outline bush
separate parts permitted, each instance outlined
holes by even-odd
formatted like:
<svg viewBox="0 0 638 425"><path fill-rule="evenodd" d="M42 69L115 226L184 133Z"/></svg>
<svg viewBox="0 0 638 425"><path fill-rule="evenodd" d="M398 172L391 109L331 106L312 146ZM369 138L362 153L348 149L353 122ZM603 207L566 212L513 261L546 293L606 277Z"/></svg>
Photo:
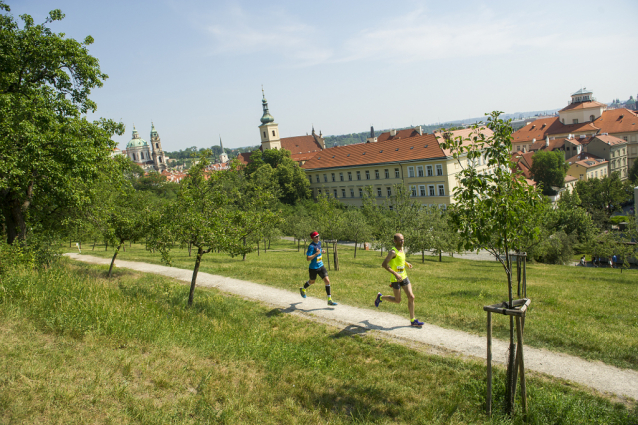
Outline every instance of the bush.
<svg viewBox="0 0 638 425"><path fill-rule="evenodd" d="M574 234L567 234L563 231L558 232L551 235L551 236L541 243L535 253L535 259L540 262L554 264L565 264L571 261L574 251L574 247L577 241L577 236Z"/></svg>
<svg viewBox="0 0 638 425"><path fill-rule="evenodd" d="M47 234L40 234L38 235L30 234L25 242L16 240L12 245L9 245L4 238L0 244L0 276L9 270L17 268L27 268L29 269L49 267L60 259L59 245L57 239L51 235Z"/></svg>

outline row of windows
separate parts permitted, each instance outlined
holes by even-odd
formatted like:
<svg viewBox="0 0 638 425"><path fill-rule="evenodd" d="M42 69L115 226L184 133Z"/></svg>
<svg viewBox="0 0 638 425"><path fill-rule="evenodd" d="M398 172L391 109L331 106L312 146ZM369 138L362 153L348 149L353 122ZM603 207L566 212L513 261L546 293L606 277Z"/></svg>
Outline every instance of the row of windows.
<svg viewBox="0 0 638 425"><path fill-rule="evenodd" d="M445 196L445 186L441 184L437 186L438 191L438 195L436 194L435 185L428 185L426 190L426 185L418 185L418 192L417 189L417 185L410 185L411 196L415 197L419 196L423 197L428 196ZM383 190L381 187L377 187L376 191L377 197L383 197ZM387 197L392 197L392 191L391 187L385 187ZM355 198L355 189L350 187L349 192L350 198ZM341 188L341 198L347 198L347 193L345 188ZM363 188L358 188L358 197L363 198ZM333 194L335 198L339 198L337 189L333 189ZM321 188L317 190L318 195L322 194ZM329 194L329 190L325 192Z"/></svg>
<svg viewBox="0 0 638 425"><path fill-rule="evenodd" d="M622 150L618 150L612 151L612 157L620 156L624 156L625 154L625 149L623 148ZM625 135L625 140L627 140L626 137Z"/></svg>
<svg viewBox="0 0 638 425"><path fill-rule="evenodd" d="M434 176L435 171L437 176L443 176L443 169L441 164L436 164L434 169L432 165L422 166L407 166L408 177L415 177ZM353 177L356 177L356 180L362 180L362 175L365 176L365 180L371 180L371 170L366 170L363 175L361 171L356 171L354 175L349 170L345 176L343 171L338 173L338 181L336 173L331 173L330 177L332 182L341 181L345 181L346 176L348 181L353 181ZM390 169L384 169L383 172L385 179L390 179L391 174ZM400 168L394 168L394 178L401 178L400 172ZM374 170L374 178L379 179L382 177L379 169ZM319 173L315 176L317 184L321 182L321 179ZM323 181L328 183L328 174L323 174ZM309 176L310 182L312 184L312 176Z"/></svg>

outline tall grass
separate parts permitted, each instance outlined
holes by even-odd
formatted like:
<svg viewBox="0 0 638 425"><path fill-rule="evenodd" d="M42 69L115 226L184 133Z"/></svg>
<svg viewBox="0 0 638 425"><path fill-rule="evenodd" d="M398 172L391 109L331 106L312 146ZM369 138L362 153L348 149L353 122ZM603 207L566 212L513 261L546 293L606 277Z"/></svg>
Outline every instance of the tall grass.
<svg viewBox="0 0 638 425"><path fill-rule="evenodd" d="M379 340L352 335L348 331L311 323L273 309L213 290L198 290L193 308L186 308L188 287L162 277L117 270L115 279L105 280L106 266L65 265L38 272L21 270L1 277L0 299L0 422L7 423L300 423L523 423L519 412L512 418L506 416L498 403L493 419L484 416L485 368L482 363L433 356ZM531 377L528 382L530 411L528 423L638 424L637 411L549 380ZM503 400L504 387L496 384L495 400ZM496 383L503 383L503 372L497 369Z"/></svg>

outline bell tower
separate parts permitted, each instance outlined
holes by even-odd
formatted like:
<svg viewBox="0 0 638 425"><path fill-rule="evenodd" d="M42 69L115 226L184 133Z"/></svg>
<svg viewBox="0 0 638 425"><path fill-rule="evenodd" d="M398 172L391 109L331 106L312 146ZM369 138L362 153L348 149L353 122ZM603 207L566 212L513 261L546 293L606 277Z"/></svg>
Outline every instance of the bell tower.
<svg viewBox="0 0 638 425"><path fill-rule="evenodd" d="M259 127L260 131L262 151L268 149L281 149L281 143L279 134L278 125L274 122L274 118L269 114L268 105L262 86L262 100L263 114L261 120L261 124Z"/></svg>
<svg viewBox="0 0 638 425"><path fill-rule="evenodd" d="M222 140L220 135L220 141L221 153L219 159L220 163L227 163L229 160L228 156L225 152L224 150Z"/></svg>
<svg viewBox="0 0 638 425"><path fill-rule="evenodd" d="M161 142L159 135L155 128L153 122L150 134L150 142L152 150L152 157L154 165L155 170L159 172L163 171L167 168L165 156L162 149Z"/></svg>

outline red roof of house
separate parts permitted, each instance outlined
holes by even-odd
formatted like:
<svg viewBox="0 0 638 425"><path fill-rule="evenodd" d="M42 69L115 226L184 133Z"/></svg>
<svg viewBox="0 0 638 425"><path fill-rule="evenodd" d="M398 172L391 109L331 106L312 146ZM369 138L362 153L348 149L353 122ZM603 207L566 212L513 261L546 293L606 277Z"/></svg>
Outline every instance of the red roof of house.
<svg viewBox="0 0 638 425"><path fill-rule="evenodd" d="M311 152L318 152L322 150L322 147L318 141L311 135L307 135L305 136L299 136L293 137L281 138L281 147L290 151L293 156L297 154L307 154Z"/></svg>
<svg viewBox="0 0 638 425"><path fill-rule="evenodd" d="M600 132L613 134L614 133L638 132L638 116L635 112L625 108L618 108L620 109L606 110L599 118L594 121L595 125L600 128Z"/></svg>
<svg viewBox="0 0 638 425"><path fill-rule="evenodd" d="M377 143L382 141L393 140L403 139L416 136L420 136L419 132L412 128L410 129L397 130L395 135L391 137L391 132L385 132L381 134L377 137Z"/></svg>
<svg viewBox="0 0 638 425"><path fill-rule="evenodd" d="M301 168L308 169L314 169L379 164L391 162L408 161L423 159L445 158L447 156L440 146L434 134L424 134L417 136L387 140L379 142L342 146L326 149L317 154L305 163Z"/></svg>
<svg viewBox="0 0 638 425"><path fill-rule="evenodd" d="M522 128L512 134L513 142L524 142L543 139L547 136L550 136L558 134L565 134L586 132L595 133L601 130L595 124L597 121L577 124L563 124L557 116L552 118L541 119L531 122Z"/></svg>
<svg viewBox="0 0 638 425"><path fill-rule="evenodd" d="M587 109L591 108L600 107L601 106L606 108L607 105L596 101L591 101L587 102L583 102L571 103L567 106L564 108L560 110L560 112L569 110L582 109Z"/></svg>
<svg viewBox="0 0 638 425"><path fill-rule="evenodd" d="M628 142L623 139L610 135L601 134L592 138L590 142L594 140L595 139L597 139L609 145L616 145L625 144Z"/></svg>

